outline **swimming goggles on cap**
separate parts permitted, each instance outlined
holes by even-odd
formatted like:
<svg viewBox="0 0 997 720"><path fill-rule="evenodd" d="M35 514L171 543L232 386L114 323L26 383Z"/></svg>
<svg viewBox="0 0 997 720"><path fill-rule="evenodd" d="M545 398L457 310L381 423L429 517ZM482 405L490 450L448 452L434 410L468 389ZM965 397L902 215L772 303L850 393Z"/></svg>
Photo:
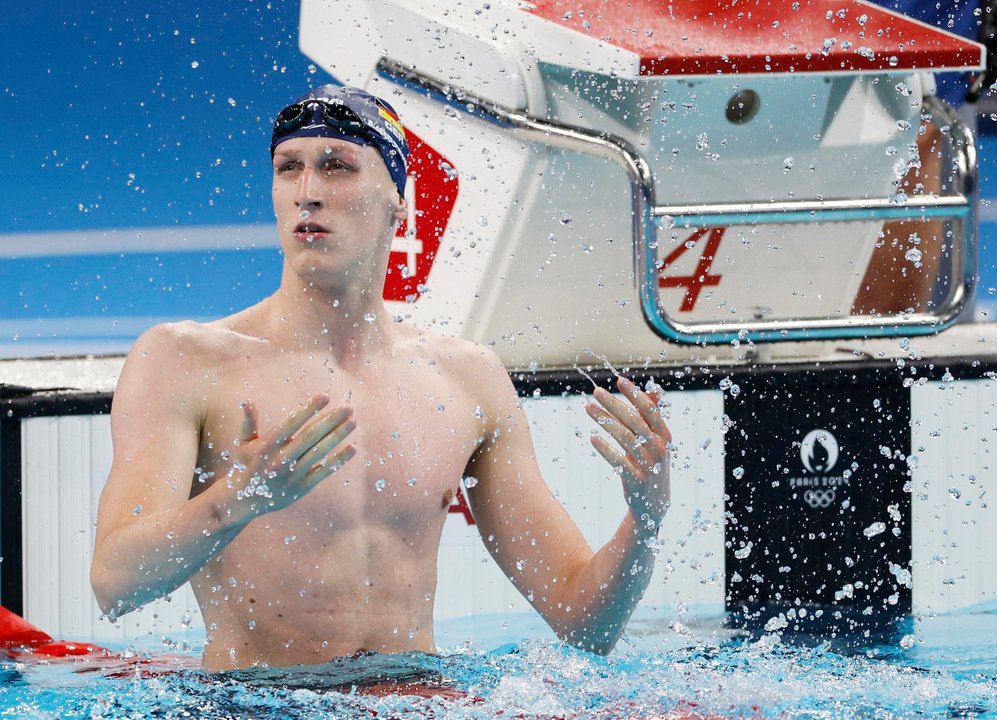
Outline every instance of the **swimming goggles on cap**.
<svg viewBox="0 0 997 720"><path fill-rule="evenodd" d="M333 130L349 134L370 137L371 133L370 128L348 107L340 103L332 103L319 99L310 99L284 107L275 120L273 135L275 139L285 135L293 133L311 123L315 115L315 109L320 109L319 116L322 124Z"/></svg>

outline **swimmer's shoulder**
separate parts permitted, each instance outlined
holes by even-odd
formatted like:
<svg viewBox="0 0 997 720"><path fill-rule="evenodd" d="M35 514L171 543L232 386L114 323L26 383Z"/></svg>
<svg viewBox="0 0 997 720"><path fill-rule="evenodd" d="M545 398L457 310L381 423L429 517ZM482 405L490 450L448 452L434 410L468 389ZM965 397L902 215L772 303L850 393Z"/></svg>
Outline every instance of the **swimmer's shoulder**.
<svg viewBox="0 0 997 720"><path fill-rule="evenodd" d="M167 359L180 361L184 359L193 360L210 353L219 345L219 331L209 323L202 323L186 320L161 323L148 328L137 340L131 349L130 356L138 354L163 360Z"/></svg>
<svg viewBox="0 0 997 720"><path fill-rule="evenodd" d="M261 338L240 332L237 323L231 320L237 316L203 323L189 320L162 323L152 326L139 337L129 353L129 362L135 362L141 358L168 365L176 369L201 369L225 363L234 358L244 356L246 345L259 345Z"/></svg>
<svg viewBox="0 0 997 720"><path fill-rule="evenodd" d="M437 364L441 370L468 389L477 392L485 391L499 387L511 387L507 371L498 355L492 349L468 340L440 335L428 331L416 330L409 335L408 341L419 355Z"/></svg>

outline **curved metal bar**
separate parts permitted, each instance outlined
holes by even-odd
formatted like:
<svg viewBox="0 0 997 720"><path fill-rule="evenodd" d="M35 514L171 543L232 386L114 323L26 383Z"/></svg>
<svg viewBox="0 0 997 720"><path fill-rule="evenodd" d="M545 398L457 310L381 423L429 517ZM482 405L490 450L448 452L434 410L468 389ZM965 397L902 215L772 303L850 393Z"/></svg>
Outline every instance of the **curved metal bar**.
<svg viewBox="0 0 997 720"><path fill-rule="evenodd" d="M938 126L948 128L948 137L954 163L955 193L951 195L909 198L906 204L901 205L888 198L845 200L660 207L655 209L655 216L670 216L676 225L715 226L737 224L847 221L937 217L961 219L964 238L963 251L957 255L953 278L956 282L944 305L933 313L912 313L886 316L858 315L836 318L714 323L681 323L669 318L661 305L657 289L657 269L651 249L645 249L639 260L643 273L640 282L641 301L648 324L664 337L685 342L716 344L740 341L764 342L788 340L860 338L934 334L954 324L968 304L976 284L976 189L977 171L975 145L972 133L951 107L935 97L925 99L925 111Z"/></svg>
<svg viewBox="0 0 997 720"><path fill-rule="evenodd" d="M524 140L613 160L625 171L631 190L635 277L645 319L653 332L670 341L691 344L721 344L735 340L756 342L933 334L953 324L967 305L975 286L976 185L977 173L975 146L972 133L949 106L936 98L925 99L925 109L939 126L947 126L955 168L957 192L951 195L909 198L905 205L888 198L760 203L656 206L653 179L649 166L631 143L613 135L541 120L490 102L462 89L442 84L396 62L382 58L377 71L387 79L411 87L463 113L502 126ZM656 219L670 216L676 224L686 226L937 218L962 219L966 251L958 255L963 283L955 285L946 304L936 313L914 313L886 316L852 315L848 317L717 323L681 323L670 317L661 305L658 290Z"/></svg>
<svg viewBox="0 0 997 720"><path fill-rule="evenodd" d="M676 220L689 217L701 217L711 219L715 216L743 215L748 214L755 216L764 214L773 216L773 223L785 214L808 215L853 211L858 219L877 219L888 216L895 218L906 217L912 214L923 214L927 216L943 216L952 214L952 208L965 208L966 198L960 195L909 198L902 204L888 198L881 199L804 201L780 201L733 204L719 204L660 206L654 209L655 216L669 216Z"/></svg>

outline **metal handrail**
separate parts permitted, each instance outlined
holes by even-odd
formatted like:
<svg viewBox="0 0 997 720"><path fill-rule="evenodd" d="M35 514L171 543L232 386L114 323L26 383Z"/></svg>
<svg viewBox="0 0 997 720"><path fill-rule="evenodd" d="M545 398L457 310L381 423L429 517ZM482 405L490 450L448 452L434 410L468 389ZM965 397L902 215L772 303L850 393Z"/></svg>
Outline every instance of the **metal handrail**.
<svg viewBox="0 0 997 720"><path fill-rule="evenodd" d="M973 135L950 106L934 97L925 99L925 109L934 122L946 124L955 167L956 188L952 194L937 196L913 196L903 204L887 198L656 206L652 173L646 161L629 141L616 136L538 119L483 99L464 89L445 85L385 57L378 65L378 73L395 82L410 85L463 113L503 126L521 139L607 159L617 162L627 175L631 190L634 267L643 314L652 330L665 339L686 344L721 344L736 340L758 342L784 340L852 338L934 334L953 324L967 305L975 287L975 204L977 169ZM665 217L682 227L871 220L950 218L963 220L966 251L955 256L962 267L963 281L950 292L947 303L935 313L907 313L887 316L853 315L837 318L682 323L668 316L658 294L657 220Z"/></svg>

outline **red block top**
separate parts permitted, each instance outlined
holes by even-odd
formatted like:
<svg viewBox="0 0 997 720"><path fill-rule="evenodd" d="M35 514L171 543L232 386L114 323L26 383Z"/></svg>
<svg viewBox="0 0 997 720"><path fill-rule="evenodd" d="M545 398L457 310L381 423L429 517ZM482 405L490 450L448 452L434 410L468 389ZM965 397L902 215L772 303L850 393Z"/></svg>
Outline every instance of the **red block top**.
<svg viewBox="0 0 997 720"><path fill-rule="evenodd" d="M862 0L612 0L536 0L522 5L532 14L639 55L641 76L767 73L857 72L960 69L982 69L986 58L983 46Z"/></svg>

